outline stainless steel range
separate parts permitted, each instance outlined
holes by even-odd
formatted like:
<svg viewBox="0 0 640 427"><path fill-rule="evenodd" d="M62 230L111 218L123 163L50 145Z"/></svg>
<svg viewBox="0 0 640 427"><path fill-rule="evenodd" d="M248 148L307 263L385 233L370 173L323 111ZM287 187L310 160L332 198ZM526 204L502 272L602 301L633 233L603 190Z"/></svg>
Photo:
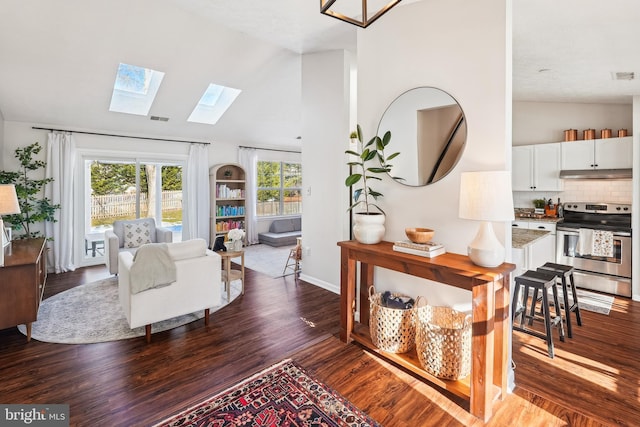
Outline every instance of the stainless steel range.
<svg viewBox="0 0 640 427"><path fill-rule="evenodd" d="M631 205L625 204L580 202L563 203L564 221L557 225L556 261L561 264L572 265L576 270L574 274L576 285L580 287L627 297L631 297L631 264L632 260L631 231ZM606 250L599 247L591 248L594 234Z"/></svg>

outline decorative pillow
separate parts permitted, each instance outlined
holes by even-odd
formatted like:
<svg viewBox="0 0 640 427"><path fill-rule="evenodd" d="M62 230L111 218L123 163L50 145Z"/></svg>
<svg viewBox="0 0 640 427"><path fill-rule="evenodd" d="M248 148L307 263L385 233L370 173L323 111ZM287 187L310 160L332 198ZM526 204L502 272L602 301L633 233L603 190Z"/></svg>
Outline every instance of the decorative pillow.
<svg viewBox="0 0 640 427"><path fill-rule="evenodd" d="M150 224L147 222L142 222L138 223L128 223L124 224L124 248L136 248L140 246L145 244L152 243L151 239L151 235Z"/></svg>

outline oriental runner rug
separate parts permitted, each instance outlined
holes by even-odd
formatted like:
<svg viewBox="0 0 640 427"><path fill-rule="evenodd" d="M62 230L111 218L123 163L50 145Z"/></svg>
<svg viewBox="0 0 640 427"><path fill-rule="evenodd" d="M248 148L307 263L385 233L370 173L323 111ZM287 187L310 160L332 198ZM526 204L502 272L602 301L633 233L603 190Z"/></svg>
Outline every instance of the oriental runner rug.
<svg viewBox="0 0 640 427"><path fill-rule="evenodd" d="M221 427L225 426L244 427L312 427L382 427L340 395L322 383L310 377L304 370L289 359L285 360L190 408L155 425L155 427L184 426L210 426Z"/></svg>

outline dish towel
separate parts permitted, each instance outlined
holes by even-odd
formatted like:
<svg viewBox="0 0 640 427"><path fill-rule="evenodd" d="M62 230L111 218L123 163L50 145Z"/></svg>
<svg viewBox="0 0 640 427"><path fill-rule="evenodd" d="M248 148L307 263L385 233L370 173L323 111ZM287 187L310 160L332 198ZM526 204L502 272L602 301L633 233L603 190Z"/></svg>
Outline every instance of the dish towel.
<svg viewBox="0 0 640 427"><path fill-rule="evenodd" d="M577 245L577 250L578 254L583 256L586 255L591 255L594 244L594 230L590 229L580 228L578 231L579 233Z"/></svg>
<svg viewBox="0 0 640 427"><path fill-rule="evenodd" d="M613 257L614 253L613 248L614 248L613 241L613 234L611 231L593 230L593 235L592 256L609 257Z"/></svg>

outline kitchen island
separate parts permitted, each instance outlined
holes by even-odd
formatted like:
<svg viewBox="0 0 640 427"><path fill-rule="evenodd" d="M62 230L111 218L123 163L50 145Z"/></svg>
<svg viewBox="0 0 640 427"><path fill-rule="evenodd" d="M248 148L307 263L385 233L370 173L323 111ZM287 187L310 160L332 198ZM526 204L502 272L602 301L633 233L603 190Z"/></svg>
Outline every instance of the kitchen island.
<svg viewBox="0 0 640 427"><path fill-rule="evenodd" d="M534 270L547 262L555 262L555 236L549 230L541 230L512 228L512 262L517 265L513 276L519 275L528 270Z"/></svg>

